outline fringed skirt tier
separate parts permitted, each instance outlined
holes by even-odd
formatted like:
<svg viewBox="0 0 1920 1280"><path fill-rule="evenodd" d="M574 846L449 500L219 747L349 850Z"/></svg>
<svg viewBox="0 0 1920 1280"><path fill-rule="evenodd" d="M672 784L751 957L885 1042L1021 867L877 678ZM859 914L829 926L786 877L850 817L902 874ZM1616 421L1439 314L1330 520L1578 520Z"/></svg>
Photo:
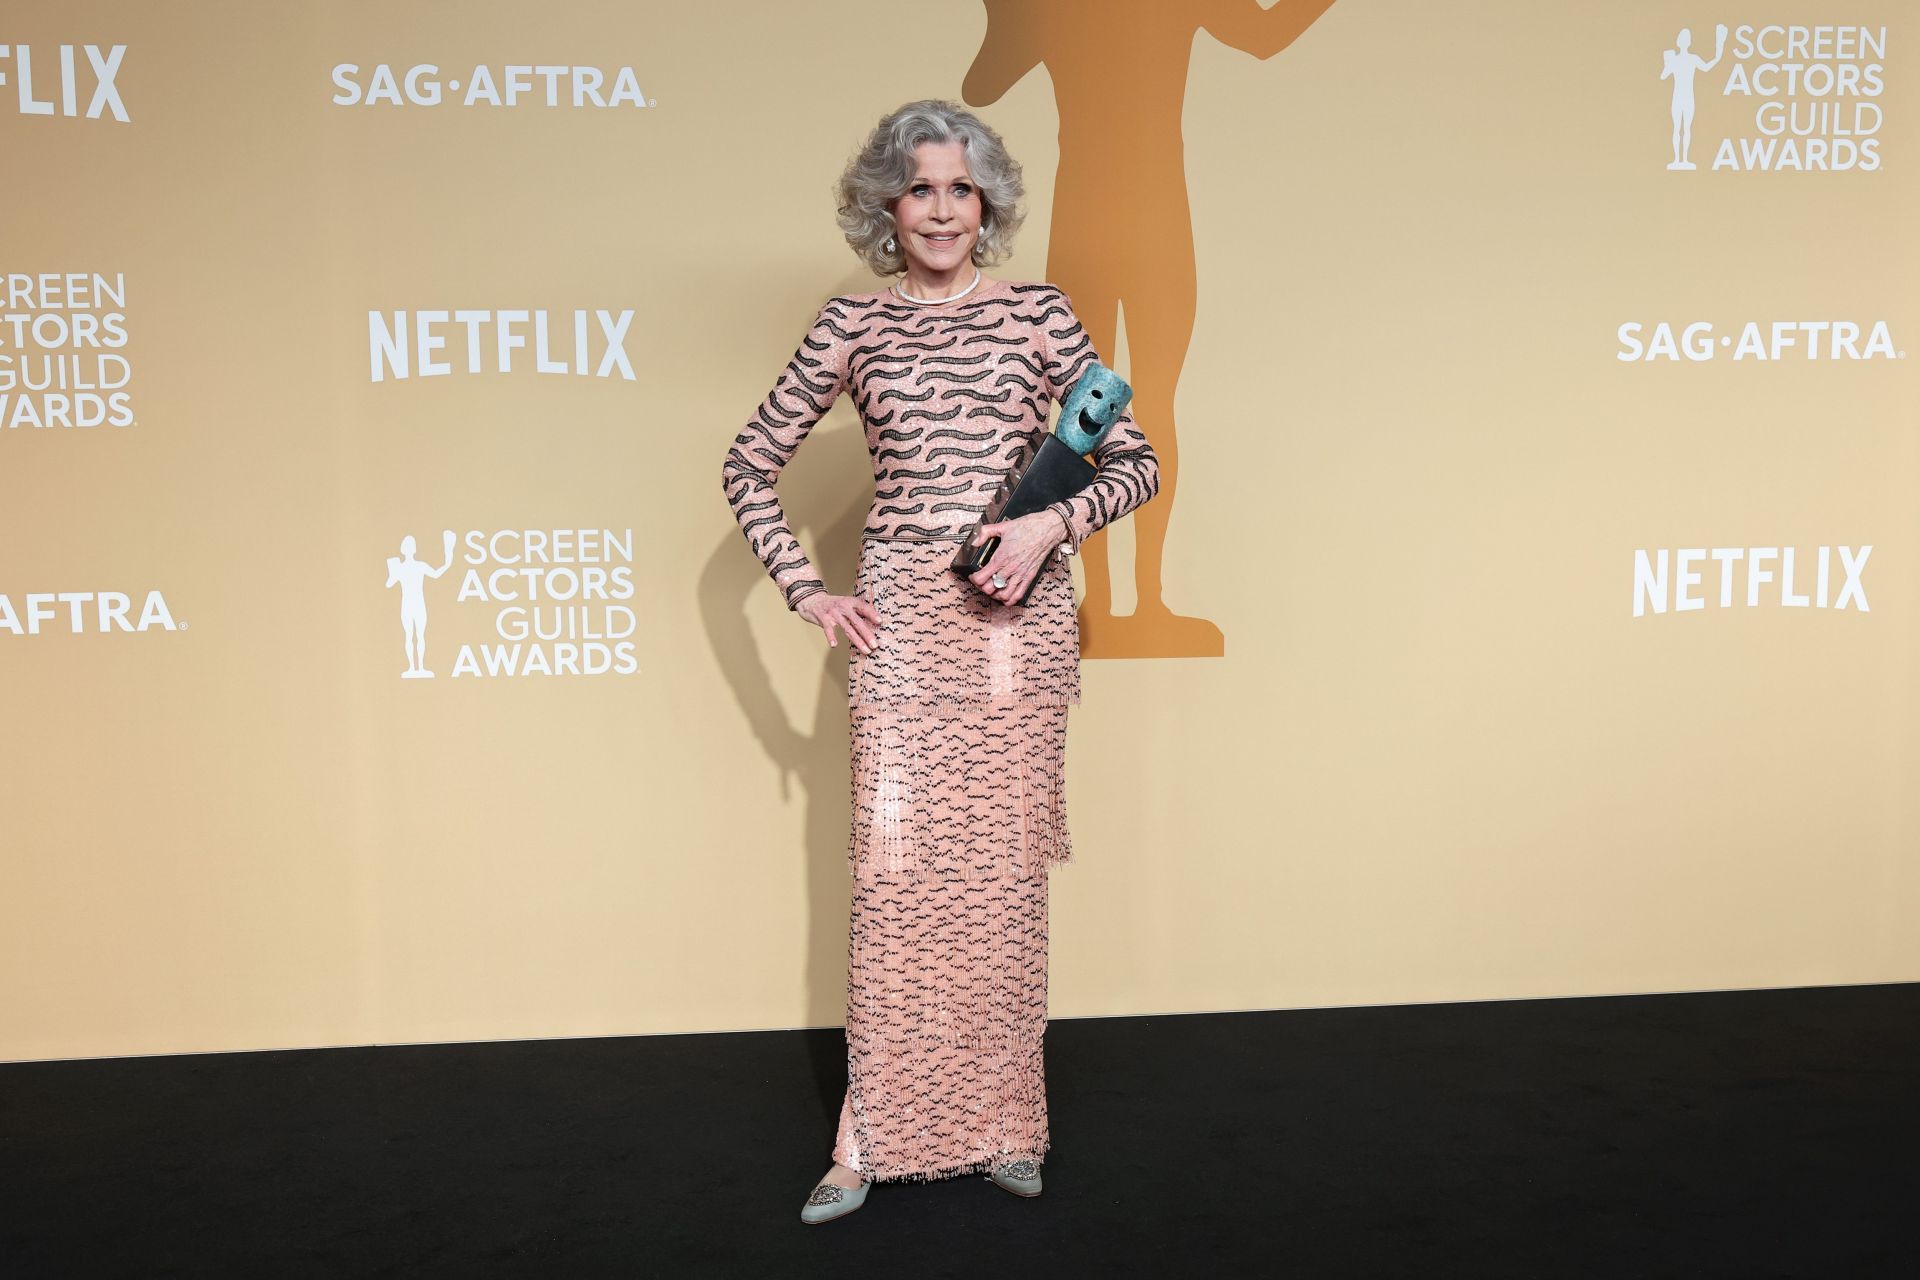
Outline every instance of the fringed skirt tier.
<svg viewBox="0 0 1920 1280"><path fill-rule="evenodd" d="M1079 702L1078 636L1069 566L1063 555L1050 556L1025 604L1008 606L985 597L947 567L959 543L952 539L869 538L863 543L855 590L880 612L880 646L850 658L849 703L853 805L848 857L853 881L846 1022L849 1079L832 1157L872 1181L947 1178L1023 1157L1041 1161L1049 1147L1043 1047L1047 1011L1049 867L1072 858L1063 794L1068 707Z"/></svg>

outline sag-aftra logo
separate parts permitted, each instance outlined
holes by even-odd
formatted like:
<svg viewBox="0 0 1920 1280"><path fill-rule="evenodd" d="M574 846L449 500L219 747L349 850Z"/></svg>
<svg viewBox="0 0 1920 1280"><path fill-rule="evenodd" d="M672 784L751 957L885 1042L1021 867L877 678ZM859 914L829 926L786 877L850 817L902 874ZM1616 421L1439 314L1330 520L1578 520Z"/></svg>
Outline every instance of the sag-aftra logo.
<svg viewBox="0 0 1920 1280"><path fill-rule="evenodd" d="M332 68L333 104L341 106L449 106L510 108L525 105L553 108L647 108L659 105L642 92L633 68L624 65L608 73L595 66L532 64L508 64L496 69L481 63L465 74L443 78L438 64L416 64L398 71L390 64L380 63L367 70L355 63L341 63Z"/></svg>
<svg viewBox="0 0 1920 1280"><path fill-rule="evenodd" d="M176 620L161 591L151 590L144 592L97 591L28 592L18 595L0 594L0 635L24 637L52 634L130 634L154 631L186 631L186 623ZM144 595L136 609L135 599Z"/></svg>

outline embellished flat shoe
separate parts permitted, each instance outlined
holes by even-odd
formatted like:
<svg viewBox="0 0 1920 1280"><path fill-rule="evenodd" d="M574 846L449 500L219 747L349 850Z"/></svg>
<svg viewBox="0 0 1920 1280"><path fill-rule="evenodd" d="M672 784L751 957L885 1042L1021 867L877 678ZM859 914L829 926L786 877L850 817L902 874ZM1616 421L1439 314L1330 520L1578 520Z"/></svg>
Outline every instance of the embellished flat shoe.
<svg viewBox="0 0 1920 1280"><path fill-rule="evenodd" d="M856 1210L864 1203L870 1183L864 1180L856 1188L846 1188L824 1181L815 1186L808 1196L801 1213L801 1220L806 1223L815 1224L826 1222Z"/></svg>
<svg viewBox="0 0 1920 1280"><path fill-rule="evenodd" d="M990 1175L993 1182L1002 1188L1017 1195L1029 1197L1040 1195L1042 1188L1040 1162L1030 1159L1019 1159L994 1166Z"/></svg>

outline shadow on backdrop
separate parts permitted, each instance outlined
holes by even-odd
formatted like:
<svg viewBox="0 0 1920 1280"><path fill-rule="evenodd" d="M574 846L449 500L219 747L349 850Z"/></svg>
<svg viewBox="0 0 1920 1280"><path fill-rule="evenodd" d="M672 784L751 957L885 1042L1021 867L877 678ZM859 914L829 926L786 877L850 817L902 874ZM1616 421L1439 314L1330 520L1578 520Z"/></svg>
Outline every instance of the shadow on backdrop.
<svg viewBox="0 0 1920 1280"><path fill-rule="evenodd" d="M821 632L783 608L780 619L818 645L820 665L811 724L798 725L774 686L746 611L746 600L768 580L764 567L756 557L740 555L739 528L731 525L706 560L696 594L710 647L777 782L777 793L751 756L741 755L719 793L740 795L742 804L787 803L798 789L804 806L802 851L796 868L806 902L807 942L801 971L793 976L804 992L802 1027L833 1027L843 1022L847 971L849 798L848 643L829 649ZM783 485L782 502L796 536L822 552L820 564L842 564L857 551L872 500L871 487L835 514L834 504L844 501L843 479L826 468L809 468L805 474L822 478L812 486ZM813 1039L794 1042L807 1050L829 1125L837 1120L846 1078L845 1049ZM832 428L823 417L809 441L828 455L845 430L860 432L859 451L866 451L859 426Z"/></svg>

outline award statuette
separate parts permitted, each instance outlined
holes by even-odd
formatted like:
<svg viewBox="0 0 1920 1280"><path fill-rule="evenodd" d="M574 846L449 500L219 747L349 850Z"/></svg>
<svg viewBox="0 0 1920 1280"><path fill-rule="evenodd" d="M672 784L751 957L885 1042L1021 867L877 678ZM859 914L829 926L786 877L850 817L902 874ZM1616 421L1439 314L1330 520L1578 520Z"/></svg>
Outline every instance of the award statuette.
<svg viewBox="0 0 1920 1280"><path fill-rule="evenodd" d="M979 520L970 528L951 564L952 571L966 578L988 565L1001 540L996 534L980 546L972 545L982 524L1014 519L1039 511L1086 488L1094 478L1098 469L1083 457L1098 445L1128 406L1133 394L1131 386L1097 361L1089 367L1059 407L1052 433L1029 441L991 497ZM1039 575L1035 576L1016 603L1024 603Z"/></svg>

